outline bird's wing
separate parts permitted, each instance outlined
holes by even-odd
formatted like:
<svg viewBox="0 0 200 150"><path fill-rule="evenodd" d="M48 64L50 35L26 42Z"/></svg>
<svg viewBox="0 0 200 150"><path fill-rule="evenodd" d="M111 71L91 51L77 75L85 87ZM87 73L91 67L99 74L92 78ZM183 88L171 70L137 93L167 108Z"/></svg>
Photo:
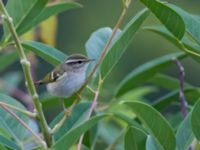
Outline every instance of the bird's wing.
<svg viewBox="0 0 200 150"><path fill-rule="evenodd" d="M50 83L55 82L60 79L64 76L66 76L66 74L61 67L63 66L60 65L58 66L52 71L46 75L43 79L36 82L34 83L37 85L47 84Z"/></svg>

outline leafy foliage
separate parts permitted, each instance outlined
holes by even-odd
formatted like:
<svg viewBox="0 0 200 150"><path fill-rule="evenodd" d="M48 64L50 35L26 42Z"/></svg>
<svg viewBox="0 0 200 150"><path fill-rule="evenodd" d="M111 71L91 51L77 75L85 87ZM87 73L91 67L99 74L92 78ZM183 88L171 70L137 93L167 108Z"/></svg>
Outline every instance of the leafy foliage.
<svg viewBox="0 0 200 150"><path fill-rule="evenodd" d="M161 114L151 107L146 104L139 102L126 102L123 104L125 104L131 108L133 108L132 109L136 115L141 121L144 124L148 131L159 145L161 149L168 150L175 149L175 137L172 129L168 122L164 119ZM165 142L168 141L169 143ZM156 123L159 122L159 124ZM149 113L146 113L147 112Z"/></svg>
<svg viewBox="0 0 200 150"><path fill-rule="evenodd" d="M129 90L137 86L142 83L143 83L154 75L162 69L170 65L171 64L173 64L173 62L172 58L176 58L177 57L179 59L184 58L185 54L183 53L177 53L175 54L171 54L161 57L157 59L152 60L152 61L140 66L131 72L120 84L116 95L119 96L125 93Z"/></svg>
<svg viewBox="0 0 200 150"><path fill-rule="evenodd" d="M108 51L107 55L105 57L102 62L101 68L101 72L102 78L105 78L110 72L114 66L118 61L123 53L125 51L129 44L136 32L139 28L148 15L149 14L148 10L145 9L140 12L130 21L122 32L116 40L114 43L113 41L113 43Z"/></svg>
<svg viewBox="0 0 200 150"><path fill-rule="evenodd" d="M178 14L178 13L163 3L159 1L153 0L139 0L146 5L165 26L173 35L179 39L181 39L183 36L185 32L185 25L183 20Z"/></svg>
<svg viewBox="0 0 200 150"><path fill-rule="evenodd" d="M138 129L134 127L130 127L127 131L125 137L125 150L145 150L145 146L146 140L147 137L145 133L139 129Z"/></svg>
<svg viewBox="0 0 200 150"><path fill-rule="evenodd" d="M97 70L100 78L98 83L95 74L93 77L93 84L81 95L83 100L73 108L73 110L68 118L64 120L63 124L55 133L51 130L58 125L65 114L64 112L60 112L50 119L49 130L51 143L48 148L56 150L69 149L76 147L80 136L85 133L82 145L86 149L104 149L147 150L188 150L195 140L200 141L200 99L200 91L198 87L177 78L167 75L162 72L165 68L175 65L175 59L180 61L189 56L195 61L200 62L200 17L190 13L175 5L156 0L141 0L139 1L147 7L138 12L128 23L124 22L124 27L119 26L120 23L116 25L117 32L113 38L113 29L109 27L102 27L93 32L86 43L85 46L87 56L96 60L89 66L89 71L91 71L104 50L106 53ZM133 38L142 26L143 22L149 17L150 11L160 21L160 25L148 25L143 29L157 33L179 48L181 52L171 53L149 61L133 70L117 85L115 89L110 89L103 85L103 84L131 43ZM47 0L9 0L6 5L6 9L11 17L17 36L20 36L29 31L48 18L64 11L81 7L80 4L72 2L55 2L51 3ZM0 108L0 149L4 150L17 149L44 149L20 123L8 113L4 109ZM22 98L30 98L25 92L21 91L19 82L22 78L12 70L11 75L6 73L4 77L0 78L0 104L6 103L10 105L14 108L13 112L17 115L37 134L37 124L34 126L31 119L27 116L27 109L17 100L13 97L20 93ZM64 61L68 55L55 48L49 46L43 43L32 40L28 41L23 41L18 37L25 51L25 54L34 54L52 65L56 66ZM4 21L3 26L4 33L1 42L2 52L0 49L0 71L4 71L15 62L19 61L18 53L14 46L8 53L6 48L13 45L14 41L8 23ZM63 110L58 106L58 97L49 96L51 100L42 101L38 103L43 105L44 110L48 110L48 115L50 105L57 108L59 111ZM96 106L95 112L90 119L87 118L89 109L91 109L92 103L87 101L94 99L94 93L99 95L99 105ZM182 106L179 101L183 96L187 99L187 117L176 120L176 116L180 117ZM124 6L124 10L120 19L124 19L125 12L128 11L128 0L123 0ZM74 97L64 99L70 108ZM160 92L159 96L155 98L151 98L151 93ZM111 43L105 50L105 46L111 39ZM180 93L180 84L185 87ZM44 98L40 99L47 99L46 93L42 93ZM173 121L179 126L173 127ZM32 69L36 66L33 60ZM31 96L37 99L37 94ZM101 83L104 88L99 88ZM195 150L199 148L195 145L194 149ZM42 120L36 119L39 123ZM22 112L17 112L17 108ZM27 78L26 71L24 76Z"/></svg>
<svg viewBox="0 0 200 150"><path fill-rule="evenodd" d="M62 62L66 59L66 55L64 54L60 51L56 49L46 45L39 42L31 41L26 41L22 43L24 48L27 50L32 51L39 56L45 60L49 63L55 66Z"/></svg>

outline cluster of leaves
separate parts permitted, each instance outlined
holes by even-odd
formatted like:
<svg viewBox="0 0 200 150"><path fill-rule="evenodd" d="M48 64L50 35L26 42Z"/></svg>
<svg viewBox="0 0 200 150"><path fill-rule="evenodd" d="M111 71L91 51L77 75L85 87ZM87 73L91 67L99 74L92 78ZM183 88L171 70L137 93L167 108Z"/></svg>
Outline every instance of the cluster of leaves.
<svg viewBox="0 0 200 150"><path fill-rule="evenodd" d="M82 102L75 107L71 115L60 129L54 136L55 141L52 148L60 150L65 149L70 149L77 141L81 135L87 131L84 141L84 145L86 149L95 149L100 142L110 146L106 149L112 149L141 150L145 149L150 150L186 150L194 143L200 139L200 121L199 117L200 113L200 100L197 101L200 94L198 87L185 83L185 88L184 92L188 103L188 116L182 121L176 117L180 117L180 112L175 112L164 117L161 113L166 108L170 106L179 106L179 80L160 73L164 68L174 64L172 58L183 59L189 56L199 63L200 53L200 18L185 11L174 5L155 0L140 0L147 8L143 9L130 20L122 30L118 30L117 34L109 48L99 68L98 72L103 80L109 75L131 42L136 32L141 26L145 19L149 16L150 12L162 23L162 26L148 26L143 29L152 31L162 36L178 47L183 52L172 53L153 60L142 65L135 69L130 73L120 82L115 91L113 101L106 105L105 111L97 110L92 118L87 121L84 119L90 106L88 101ZM61 2L47 5L48 0L9 0L6 6L8 12L12 18L18 35L22 35L49 17L56 14L74 8L81 6L76 3L71 3ZM33 140L30 136L29 132L24 128L14 119L8 113L1 109L0 112L0 149L20 149L25 146ZM65 54L58 50L42 43L34 41L22 41L22 44L27 53L33 53L46 61L52 65L55 66L62 62L66 58ZM112 28L105 27L98 30L92 34L86 44L86 52L89 57L98 59L104 47L112 34ZM143 86L140 88L137 87L146 83L149 83L157 87L160 87L169 91L167 94L156 100L152 103L144 100L143 96L156 90ZM19 60L15 50L9 53L3 54L0 57L1 66L0 71L4 70L7 66ZM11 105L17 106L22 109L26 109L16 100L7 95L5 90L0 93L0 100ZM6 47L13 42L11 35L5 23L4 25L4 34L1 43L2 47ZM52 127L56 124L63 114L61 113L48 125ZM43 99L43 108L50 101L58 102L55 97L48 99ZM19 113L16 114L27 124L31 119ZM92 97L84 96L87 101ZM12 80L4 78L5 81ZM95 86L95 82L91 86Z"/></svg>

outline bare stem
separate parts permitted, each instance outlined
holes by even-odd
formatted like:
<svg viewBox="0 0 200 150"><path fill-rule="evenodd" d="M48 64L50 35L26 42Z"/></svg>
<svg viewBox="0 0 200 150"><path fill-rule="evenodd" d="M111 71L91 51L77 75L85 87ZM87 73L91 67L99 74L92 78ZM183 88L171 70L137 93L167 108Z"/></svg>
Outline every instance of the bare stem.
<svg viewBox="0 0 200 150"><path fill-rule="evenodd" d="M0 0L0 10L3 14L1 15L7 24L9 30L16 45L20 59L21 64L23 69L26 81L26 83L25 81L28 90L33 100L34 106L36 110L37 116L43 135L48 147L51 147L52 143L52 137L48 130L48 126L46 121L44 115L41 104L39 100L38 95L37 93L32 79L30 67L30 63L27 59L25 53L15 29L12 18L9 15L2 1L3 0Z"/></svg>
<svg viewBox="0 0 200 150"><path fill-rule="evenodd" d="M179 96L181 104L181 111L183 119L186 117L187 113L187 104L186 99L184 95L184 79L185 75L184 68L179 60L175 59L177 65L179 69L180 77L179 81L180 79L180 87Z"/></svg>
<svg viewBox="0 0 200 150"><path fill-rule="evenodd" d="M86 121L89 120L92 114L92 113L94 110L97 104L97 100L99 95L101 86L103 82L103 79L102 81L100 77L98 87L96 91L95 92L94 98L91 105L88 113L86 117ZM79 140L78 147L77 145L77 150L81 150L81 147L84 136L84 134L82 134Z"/></svg>
<svg viewBox="0 0 200 150"><path fill-rule="evenodd" d="M46 148L46 143L33 131L32 130L24 121L20 118L11 110L6 106L5 105L1 105L1 107L11 115L23 126L33 135L34 138L35 136L36 141L41 144L42 147Z"/></svg>
<svg viewBox="0 0 200 150"><path fill-rule="evenodd" d="M6 104L8 103L0 102L0 106L5 106L12 109L17 111L23 114L29 116L27 117L35 118L36 116L37 115L29 111L23 110L19 108L12 105Z"/></svg>

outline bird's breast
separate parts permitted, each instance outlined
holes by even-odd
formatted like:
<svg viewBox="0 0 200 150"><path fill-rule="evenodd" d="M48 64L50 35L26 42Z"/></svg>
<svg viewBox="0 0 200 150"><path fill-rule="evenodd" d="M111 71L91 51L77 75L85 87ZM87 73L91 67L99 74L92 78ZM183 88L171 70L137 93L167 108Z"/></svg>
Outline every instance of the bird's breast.
<svg viewBox="0 0 200 150"><path fill-rule="evenodd" d="M86 77L85 73L75 72L74 73L70 73L66 75L68 76L62 78L59 80L53 83L49 83L47 86L47 90L53 95L61 97L69 97L80 89L80 87L84 84Z"/></svg>

